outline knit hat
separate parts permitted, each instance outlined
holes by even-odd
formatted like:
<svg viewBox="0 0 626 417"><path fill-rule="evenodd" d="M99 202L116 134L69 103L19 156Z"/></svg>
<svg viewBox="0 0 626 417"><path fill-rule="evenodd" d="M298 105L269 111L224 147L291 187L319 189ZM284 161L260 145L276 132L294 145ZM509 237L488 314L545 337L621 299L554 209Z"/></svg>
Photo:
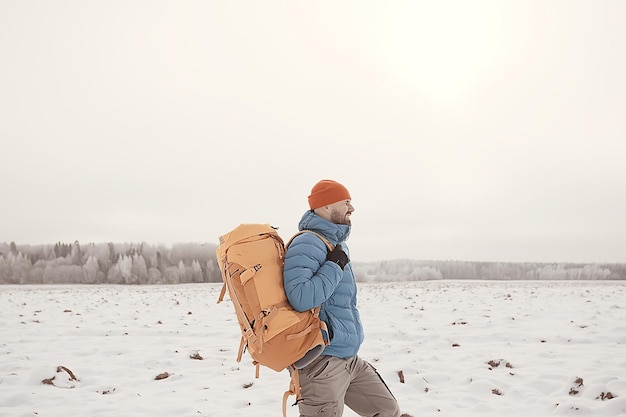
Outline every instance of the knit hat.
<svg viewBox="0 0 626 417"><path fill-rule="evenodd" d="M322 180L313 186L311 193L308 197L309 206L313 210L317 208L343 200L350 200L351 197L346 187L336 181L330 180Z"/></svg>

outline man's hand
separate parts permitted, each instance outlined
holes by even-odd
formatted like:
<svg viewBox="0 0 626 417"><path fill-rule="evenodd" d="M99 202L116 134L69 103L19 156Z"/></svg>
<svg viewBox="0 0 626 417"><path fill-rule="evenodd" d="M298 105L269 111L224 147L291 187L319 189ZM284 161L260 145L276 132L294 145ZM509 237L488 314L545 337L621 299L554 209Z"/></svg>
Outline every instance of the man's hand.
<svg viewBox="0 0 626 417"><path fill-rule="evenodd" d="M339 243L332 251L327 254L326 260L331 261L339 265L343 271L346 264L350 262L350 260L346 254Z"/></svg>

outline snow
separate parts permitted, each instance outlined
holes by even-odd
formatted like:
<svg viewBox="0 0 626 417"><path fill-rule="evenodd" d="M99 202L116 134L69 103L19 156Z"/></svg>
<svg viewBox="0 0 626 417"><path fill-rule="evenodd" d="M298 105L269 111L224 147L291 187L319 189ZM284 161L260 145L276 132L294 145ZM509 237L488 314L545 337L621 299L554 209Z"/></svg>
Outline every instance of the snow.
<svg viewBox="0 0 626 417"><path fill-rule="evenodd" d="M625 281L452 281L359 283L359 305L367 336L359 354L374 365L390 387L405 413L414 416L626 416L626 340ZM166 286L72 285L0 285L0 415L6 417L125 416L178 417L229 416L280 416L282 395L289 383L288 373L262 368L260 379L254 379L254 369L247 354L241 363L235 362L240 333L230 300L216 305L220 284L185 284ZM288 416L298 416L297 407L288 407ZM356 416L347 407L343 416Z"/></svg>

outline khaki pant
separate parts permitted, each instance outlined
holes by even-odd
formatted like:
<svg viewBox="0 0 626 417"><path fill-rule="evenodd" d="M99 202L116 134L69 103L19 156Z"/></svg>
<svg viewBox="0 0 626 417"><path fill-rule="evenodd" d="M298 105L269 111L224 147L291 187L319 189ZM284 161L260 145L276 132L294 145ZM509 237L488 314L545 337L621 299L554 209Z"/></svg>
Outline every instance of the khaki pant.
<svg viewBox="0 0 626 417"><path fill-rule="evenodd" d="M363 417L400 417L401 413L397 401L373 366L357 356L345 359L329 356L322 356L300 370L300 381L302 400L299 404L300 417L340 417L343 413L344 404Z"/></svg>

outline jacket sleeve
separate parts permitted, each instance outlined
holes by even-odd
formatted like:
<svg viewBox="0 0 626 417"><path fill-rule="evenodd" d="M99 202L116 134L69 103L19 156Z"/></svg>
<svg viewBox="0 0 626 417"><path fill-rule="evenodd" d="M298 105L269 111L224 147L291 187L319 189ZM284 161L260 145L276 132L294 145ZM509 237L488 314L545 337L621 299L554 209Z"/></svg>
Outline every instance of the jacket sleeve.
<svg viewBox="0 0 626 417"><path fill-rule="evenodd" d="M327 248L324 242L318 237L309 233L304 233L294 239L287 249L284 267L284 287L289 302L296 311L305 311L319 306L330 297L341 280L344 272L335 262L326 262Z"/></svg>

